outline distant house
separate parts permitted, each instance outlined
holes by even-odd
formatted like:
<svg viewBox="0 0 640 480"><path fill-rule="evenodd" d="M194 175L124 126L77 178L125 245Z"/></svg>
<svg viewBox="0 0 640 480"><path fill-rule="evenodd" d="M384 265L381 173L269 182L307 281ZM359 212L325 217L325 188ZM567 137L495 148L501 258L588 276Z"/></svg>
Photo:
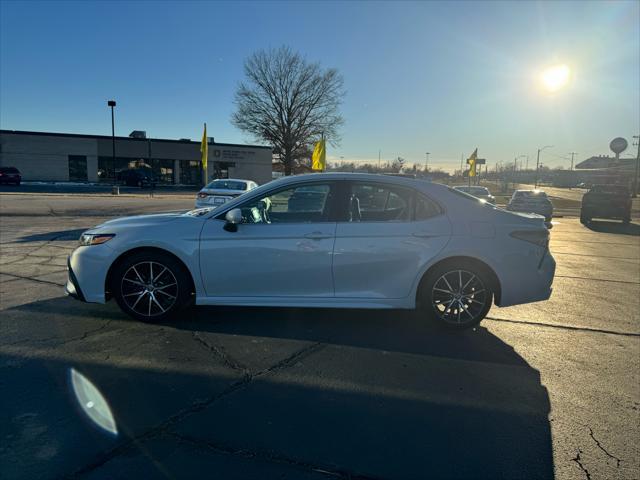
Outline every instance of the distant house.
<svg viewBox="0 0 640 480"><path fill-rule="evenodd" d="M620 171L625 171L633 172L635 165L636 159L632 158L620 158L619 161L614 157L603 155L598 156L593 156L576 164L575 168L579 170L594 169L606 169Z"/></svg>

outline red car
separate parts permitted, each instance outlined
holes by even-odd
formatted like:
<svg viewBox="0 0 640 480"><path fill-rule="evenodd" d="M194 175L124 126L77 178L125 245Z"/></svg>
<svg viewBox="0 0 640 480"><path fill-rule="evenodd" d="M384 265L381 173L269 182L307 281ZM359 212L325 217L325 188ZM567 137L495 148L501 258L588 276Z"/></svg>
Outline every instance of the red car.
<svg viewBox="0 0 640 480"><path fill-rule="evenodd" d="M21 182L21 173L17 168L13 167L0 167L0 184L14 184L19 186Z"/></svg>

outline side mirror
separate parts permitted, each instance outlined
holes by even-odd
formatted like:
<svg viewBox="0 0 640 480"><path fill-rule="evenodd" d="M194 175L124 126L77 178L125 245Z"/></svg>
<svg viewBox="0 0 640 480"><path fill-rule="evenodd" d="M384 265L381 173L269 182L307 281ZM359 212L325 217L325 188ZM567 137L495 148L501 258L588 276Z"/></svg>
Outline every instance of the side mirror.
<svg viewBox="0 0 640 480"><path fill-rule="evenodd" d="M233 232L237 232L237 225L242 222L242 213L241 209L236 208L231 210L226 213L225 218L226 222L224 228L226 231Z"/></svg>

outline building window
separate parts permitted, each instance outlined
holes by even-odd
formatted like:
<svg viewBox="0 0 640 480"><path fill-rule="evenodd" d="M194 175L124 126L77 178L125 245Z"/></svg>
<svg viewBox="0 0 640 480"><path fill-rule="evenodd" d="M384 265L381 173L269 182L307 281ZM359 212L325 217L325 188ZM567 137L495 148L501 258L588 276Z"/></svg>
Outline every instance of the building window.
<svg viewBox="0 0 640 480"><path fill-rule="evenodd" d="M87 181L87 161L86 156L76 155L68 155L69 181Z"/></svg>
<svg viewBox="0 0 640 480"><path fill-rule="evenodd" d="M186 160L180 160L180 176L179 183L185 185L202 185L202 169L200 161Z"/></svg>
<svg viewBox="0 0 640 480"><path fill-rule="evenodd" d="M115 170L116 178L122 178L125 170L150 169L155 184L173 184L174 180L174 169L173 160L169 159L152 159L136 158L128 158L116 157L115 162L115 169L112 157L102 156L98 158L98 177L99 181L112 184Z"/></svg>

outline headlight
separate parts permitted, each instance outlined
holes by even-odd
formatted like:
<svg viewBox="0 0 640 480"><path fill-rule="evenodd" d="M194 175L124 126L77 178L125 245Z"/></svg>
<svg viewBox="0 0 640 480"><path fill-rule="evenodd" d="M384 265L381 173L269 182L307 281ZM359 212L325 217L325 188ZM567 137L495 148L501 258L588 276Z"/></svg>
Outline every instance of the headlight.
<svg viewBox="0 0 640 480"><path fill-rule="evenodd" d="M80 238L80 245L83 246L98 245L106 242L112 239L116 234L83 234Z"/></svg>

